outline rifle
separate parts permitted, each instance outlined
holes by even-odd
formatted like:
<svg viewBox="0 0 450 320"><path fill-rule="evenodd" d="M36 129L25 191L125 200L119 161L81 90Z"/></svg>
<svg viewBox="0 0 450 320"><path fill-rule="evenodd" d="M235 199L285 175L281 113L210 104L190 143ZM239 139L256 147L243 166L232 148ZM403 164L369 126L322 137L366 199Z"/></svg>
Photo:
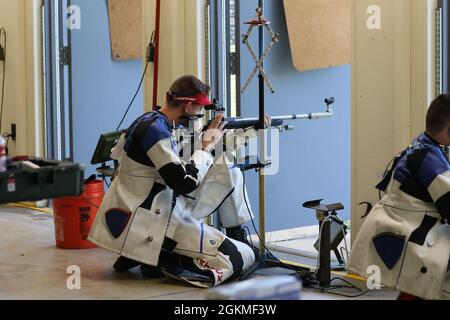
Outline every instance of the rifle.
<svg viewBox="0 0 450 320"><path fill-rule="evenodd" d="M292 130L294 126L284 125L284 121L299 120L316 120L326 118L331 118L334 114L331 107L335 102L335 98L331 97L324 100L327 106L327 107L325 112L320 113L316 113L298 114L278 116L272 117L272 122L270 126L277 128L281 130ZM227 122L225 129L230 130L243 129L247 129L253 127L257 129L259 128L260 121L259 118L225 118L223 121ZM208 106L208 110L216 111L218 110L223 111L223 108L216 105L211 105L213 106ZM204 132L208 129L212 122L212 119L203 129Z"/></svg>

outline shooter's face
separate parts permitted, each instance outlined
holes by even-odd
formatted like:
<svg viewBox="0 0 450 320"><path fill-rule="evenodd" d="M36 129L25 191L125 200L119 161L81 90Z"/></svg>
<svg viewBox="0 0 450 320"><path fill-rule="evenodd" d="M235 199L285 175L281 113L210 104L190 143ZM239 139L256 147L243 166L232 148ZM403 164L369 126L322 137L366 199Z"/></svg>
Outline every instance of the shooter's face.
<svg viewBox="0 0 450 320"><path fill-rule="evenodd" d="M203 118L204 114L204 106L190 103L183 106L184 112L182 116L180 118L180 124L185 127L189 127L190 121L199 119Z"/></svg>

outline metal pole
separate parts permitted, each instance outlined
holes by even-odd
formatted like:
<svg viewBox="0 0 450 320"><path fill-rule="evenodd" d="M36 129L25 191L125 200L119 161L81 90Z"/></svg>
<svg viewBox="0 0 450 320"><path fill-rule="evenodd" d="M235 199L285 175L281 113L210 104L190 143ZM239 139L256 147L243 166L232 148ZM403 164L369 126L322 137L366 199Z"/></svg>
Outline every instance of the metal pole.
<svg viewBox="0 0 450 320"><path fill-rule="evenodd" d="M261 259L265 260L266 227L266 182L265 169L261 168L259 175L259 231L261 239L262 240L259 247ZM265 108L265 97L264 78L261 71L264 66L263 61L259 73L259 139L260 143L259 148L259 154L260 162L265 163L266 149L266 137L264 128ZM264 28L259 25L259 58L262 58L264 51ZM259 0L259 6L264 14L264 0Z"/></svg>
<svg viewBox="0 0 450 320"><path fill-rule="evenodd" d="M210 86L212 85L211 64L211 49L210 51L211 45L211 7L210 0L207 0L205 6L205 59L205 71L207 84Z"/></svg>
<svg viewBox="0 0 450 320"><path fill-rule="evenodd" d="M68 138L70 157L65 156L69 160L73 162L74 160L74 131L73 108L73 91L72 62L70 57L68 66L68 102L69 120L68 118L69 124L69 140ZM68 40L68 44L67 44L70 56L72 55L72 32L70 27L67 32ZM72 0L68 0L68 6L72 6Z"/></svg>
<svg viewBox="0 0 450 320"><path fill-rule="evenodd" d="M204 10L205 10L205 50L205 71L206 81L209 86L212 87L212 73L211 69L212 65L211 54L211 5L210 0L206 0L205 6ZM209 226L214 226L216 219L217 214L215 215L211 215L207 218L207 222ZM206 111L206 120L208 121L212 119L211 111Z"/></svg>
<svg viewBox="0 0 450 320"><path fill-rule="evenodd" d="M227 73L228 69L227 53L229 50L228 43L227 38L228 40L227 32L228 34L227 23L226 19L228 14L226 13L227 9L226 0L221 0L221 39L222 47L221 45L222 51L222 69L221 67L222 73L222 103L228 110L228 94Z"/></svg>
<svg viewBox="0 0 450 320"><path fill-rule="evenodd" d="M154 40L155 44L154 61L154 68L153 91L153 104L152 106L155 111L157 107L158 92L159 70L159 59L160 37L160 29L161 7L161 0L156 0L156 6L155 29L155 33Z"/></svg>

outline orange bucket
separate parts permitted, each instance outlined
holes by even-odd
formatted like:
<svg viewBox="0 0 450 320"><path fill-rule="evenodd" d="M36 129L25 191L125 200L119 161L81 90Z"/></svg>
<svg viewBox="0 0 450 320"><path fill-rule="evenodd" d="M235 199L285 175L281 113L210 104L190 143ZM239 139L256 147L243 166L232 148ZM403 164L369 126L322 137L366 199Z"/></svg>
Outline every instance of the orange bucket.
<svg viewBox="0 0 450 320"><path fill-rule="evenodd" d="M103 181L99 180L95 180L86 184L84 193L78 197L70 197L54 199L53 203L56 246L63 249L89 249L97 247L87 239L98 210L103 200L105 194L104 189Z"/></svg>

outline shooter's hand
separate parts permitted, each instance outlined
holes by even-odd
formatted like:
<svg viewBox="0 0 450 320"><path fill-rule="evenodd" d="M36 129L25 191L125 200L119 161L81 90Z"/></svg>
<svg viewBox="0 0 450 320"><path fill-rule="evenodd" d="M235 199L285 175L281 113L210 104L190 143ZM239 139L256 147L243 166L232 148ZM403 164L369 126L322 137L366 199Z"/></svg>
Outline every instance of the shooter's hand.
<svg viewBox="0 0 450 320"><path fill-rule="evenodd" d="M202 149L208 152L211 152L219 142L223 136L226 132L224 129L227 123L225 122L221 123L224 117L223 113L219 113L214 119L209 127L206 132L203 133L202 138Z"/></svg>

